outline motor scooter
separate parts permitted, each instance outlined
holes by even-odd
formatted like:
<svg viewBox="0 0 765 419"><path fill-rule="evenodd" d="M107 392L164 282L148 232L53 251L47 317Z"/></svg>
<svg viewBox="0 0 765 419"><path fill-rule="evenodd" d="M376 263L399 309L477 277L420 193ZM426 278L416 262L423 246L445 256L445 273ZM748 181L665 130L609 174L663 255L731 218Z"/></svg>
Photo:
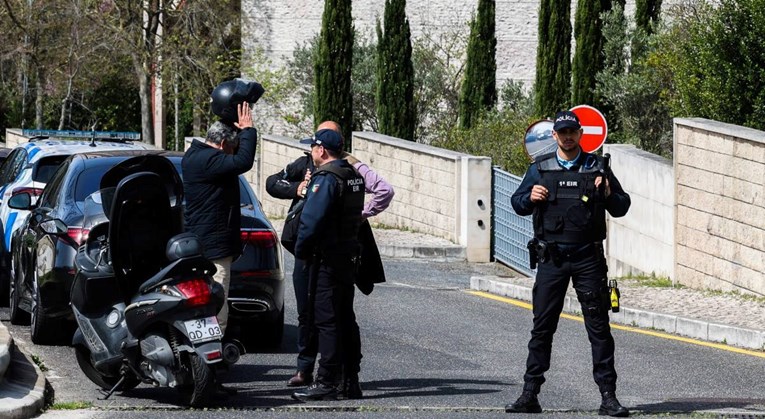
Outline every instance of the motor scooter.
<svg viewBox="0 0 765 419"><path fill-rule="evenodd" d="M87 377L105 391L104 400L116 391L130 390L143 381L158 387L170 387L180 390L189 406L198 407L208 405L217 388L216 369L221 366L225 352L221 343L222 335L216 316L225 301L223 287L214 281L215 266L202 255L202 247L197 235L183 232L182 204L183 196L181 179L170 160L158 155L143 155L123 161L103 175L99 190L86 198L84 204L84 228L89 229L88 236L76 255L77 272L71 289L71 304L78 327L73 339L77 362Z"/></svg>

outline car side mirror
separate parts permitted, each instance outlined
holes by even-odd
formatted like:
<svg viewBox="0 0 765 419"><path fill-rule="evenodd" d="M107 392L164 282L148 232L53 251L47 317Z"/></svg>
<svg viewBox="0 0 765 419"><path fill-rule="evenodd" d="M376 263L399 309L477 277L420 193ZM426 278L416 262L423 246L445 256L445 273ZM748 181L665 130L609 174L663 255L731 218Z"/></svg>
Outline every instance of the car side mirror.
<svg viewBox="0 0 765 419"><path fill-rule="evenodd" d="M32 196L28 193L24 192L13 195L8 201L8 205L10 208L22 210L31 210L34 206L32 202Z"/></svg>
<svg viewBox="0 0 765 419"><path fill-rule="evenodd" d="M68 227L64 222L59 219L50 219L40 223L39 226L45 233L59 235L68 233Z"/></svg>

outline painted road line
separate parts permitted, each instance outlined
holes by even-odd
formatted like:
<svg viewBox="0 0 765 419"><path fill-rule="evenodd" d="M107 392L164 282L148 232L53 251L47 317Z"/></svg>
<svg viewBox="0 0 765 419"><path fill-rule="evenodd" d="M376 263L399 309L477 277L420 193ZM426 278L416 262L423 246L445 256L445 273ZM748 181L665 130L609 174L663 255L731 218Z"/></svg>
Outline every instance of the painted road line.
<svg viewBox="0 0 765 419"><path fill-rule="evenodd" d="M718 343L713 343L651 330L643 329L611 323L611 327L615 329L657 337L702 346L718 349L730 352L762 358L765 358L765 352L749 350ZM491 299L531 310L533 306L529 303L480 291L476 291L468 290L467 293L480 297ZM583 322L583 318L580 316L562 313L561 318Z"/></svg>

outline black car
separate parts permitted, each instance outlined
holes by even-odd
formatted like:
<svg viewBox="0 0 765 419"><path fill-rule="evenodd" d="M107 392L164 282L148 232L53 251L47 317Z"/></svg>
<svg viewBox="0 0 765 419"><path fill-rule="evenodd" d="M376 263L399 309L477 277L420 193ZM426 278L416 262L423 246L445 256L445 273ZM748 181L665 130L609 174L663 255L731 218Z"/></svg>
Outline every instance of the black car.
<svg viewBox="0 0 765 419"><path fill-rule="evenodd" d="M10 291L10 319L13 324L31 323L31 338L34 343L60 343L69 339L74 328L69 294L75 272L74 259L77 249L89 232L82 228L84 199L97 190L102 175L110 168L128 158L149 153L162 155L170 159L181 174L180 165L182 153L162 151L112 151L76 154L64 161L46 186L36 205L31 206L22 200L9 204L20 204L22 210L25 206L32 211L24 224L13 236L12 275ZM279 345L282 337L284 313L284 273L281 247L274 229L263 213L259 203L248 183L240 175L243 255L232 265L229 304L232 330L241 330L241 336L248 335L271 346Z"/></svg>

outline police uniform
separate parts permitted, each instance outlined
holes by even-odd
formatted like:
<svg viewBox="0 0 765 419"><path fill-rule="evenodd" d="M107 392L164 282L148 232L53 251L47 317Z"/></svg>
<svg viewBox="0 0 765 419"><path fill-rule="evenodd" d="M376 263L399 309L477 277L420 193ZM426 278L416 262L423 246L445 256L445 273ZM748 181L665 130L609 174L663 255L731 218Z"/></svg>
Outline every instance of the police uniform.
<svg viewBox="0 0 765 419"><path fill-rule="evenodd" d="M528 346L529 352L524 380L524 392L538 393L545 380L544 374L550 367L551 348L568 285L571 278L582 308L585 325L592 348L593 376L604 398L615 391L617 376L614 366L614 341L610 331L608 309L607 267L602 242L606 237L605 211L616 217L624 216L630 207L630 198L610 171L604 171L603 158L580 150L573 163L560 160L555 152L541 157L531 165L518 189L511 198L512 206L519 215L533 215L534 236L538 241L538 269L533 290L533 328ZM534 203L530 199L532 187L537 184L545 186L549 193L546 201ZM595 177L602 176L607 172L611 194L607 197L594 186ZM520 398L516 405L539 409L539 404L523 404Z"/></svg>
<svg viewBox="0 0 765 419"><path fill-rule="evenodd" d="M312 174L305 205L301 216L294 256L310 261L310 281L315 288L314 304L314 324L318 332L320 359L315 385L322 385L326 388L337 386L344 366L357 369L346 374L357 374L361 359L359 331L353 310L354 286L354 275L360 249L358 239L359 227L362 221L361 212L363 208L365 188L363 179L346 160L338 159L325 163Z"/></svg>

